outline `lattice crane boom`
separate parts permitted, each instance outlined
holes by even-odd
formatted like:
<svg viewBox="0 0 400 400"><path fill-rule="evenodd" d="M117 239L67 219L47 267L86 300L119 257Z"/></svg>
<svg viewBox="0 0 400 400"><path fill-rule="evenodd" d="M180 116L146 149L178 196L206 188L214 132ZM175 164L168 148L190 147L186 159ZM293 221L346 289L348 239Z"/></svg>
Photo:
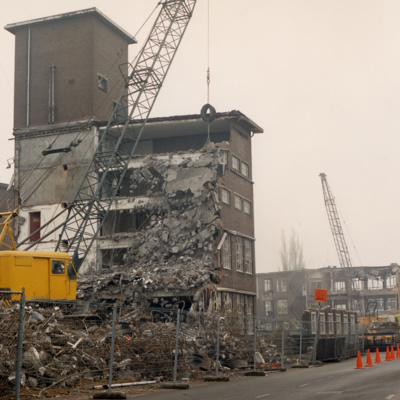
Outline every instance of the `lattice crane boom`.
<svg viewBox="0 0 400 400"><path fill-rule="evenodd" d="M320 176L322 184L324 199L330 225L336 249L340 264L341 268L351 268L352 266L350 256L340 221L334 197L329 187L325 173L321 173Z"/></svg>
<svg viewBox="0 0 400 400"><path fill-rule="evenodd" d="M68 206L68 214L56 247L56 251L65 250L72 254L74 265L79 268L97 237L105 221L114 200L117 195L130 161L141 137L143 130L192 15L197 0L164 0L160 2L161 9L148 37L139 54L136 63L125 77L125 87L106 127L99 140L98 146L90 163L73 201Z"/></svg>

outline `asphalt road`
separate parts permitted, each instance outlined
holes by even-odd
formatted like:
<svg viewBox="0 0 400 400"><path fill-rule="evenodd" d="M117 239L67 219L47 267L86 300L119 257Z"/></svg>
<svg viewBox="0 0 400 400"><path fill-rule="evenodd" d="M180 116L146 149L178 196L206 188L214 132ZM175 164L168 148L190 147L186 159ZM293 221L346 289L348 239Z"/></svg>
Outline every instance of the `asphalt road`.
<svg viewBox="0 0 400 400"><path fill-rule="evenodd" d="M233 379L228 382L213 382L198 386L192 386L187 390L172 390L142 395L139 399L148 400L172 400L181 399L208 400L212 399L225 400L241 399L248 400L284 400L288 399L305 400L334 400L338 399L387 400L398 400L396 394L400 393L400 359L385 362L363 369L355 369L356 358L337 363L325 364L324 366L305 369L290 369L285 372L273 372L264 377L246 377ZM363 365L365 365L365 357L363 357Z"/></svg>

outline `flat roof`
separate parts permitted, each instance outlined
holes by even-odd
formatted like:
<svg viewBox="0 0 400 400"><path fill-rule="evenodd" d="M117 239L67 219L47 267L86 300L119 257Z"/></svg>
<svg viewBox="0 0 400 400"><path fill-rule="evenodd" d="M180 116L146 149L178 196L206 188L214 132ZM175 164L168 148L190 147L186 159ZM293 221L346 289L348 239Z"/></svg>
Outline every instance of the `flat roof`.
<svg viewBox="0 0 400 400"><path fill-rule="evenodd" d="M17 28L49 22L66 19L74 17L93 14L94 15L104 22L110 27L126 38L129 44L137 43L137 40L130 34L113 21L107 16L95 7L92 8L76 11L45 17L26 21L9 24L4 27L4 29L14 34Z"/></svg>

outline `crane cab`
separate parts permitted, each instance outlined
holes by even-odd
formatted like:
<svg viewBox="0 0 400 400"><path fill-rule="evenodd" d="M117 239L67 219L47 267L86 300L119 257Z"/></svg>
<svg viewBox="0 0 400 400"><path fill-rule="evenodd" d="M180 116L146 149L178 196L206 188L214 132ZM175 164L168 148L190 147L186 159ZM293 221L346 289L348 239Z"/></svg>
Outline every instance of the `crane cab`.
<svg viewBox="0 0 400 400"><path fill-rule="evenodd" d="M0 290L11 291L20 291L24 288L27 300L41 299L68 300L76 300L77 274L70 257L68 253L60 252L20 251L0 251Z"/></svg>

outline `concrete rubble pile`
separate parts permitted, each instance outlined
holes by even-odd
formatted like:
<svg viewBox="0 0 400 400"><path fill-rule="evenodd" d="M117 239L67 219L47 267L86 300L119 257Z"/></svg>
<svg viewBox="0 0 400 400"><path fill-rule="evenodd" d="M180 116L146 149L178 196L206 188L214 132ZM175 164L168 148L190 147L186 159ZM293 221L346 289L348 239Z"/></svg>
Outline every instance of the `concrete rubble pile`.
<svg viewBox="0 0 400 400"><path fill-rule="evenodd" d="M108 380L112 330L111 307L103 311L103 320L94 315L80 316L64 313L58 306L42 308L37 306L27 306L24 334L22 365L22 386L27 387L75 387L85 383ZM170 380L173 374L176 338L176 321L173 315L162 311L131 309L127 311L121 311L116 328L113 379L118 380L140 381L155 379L160 380ZM209 371L215 369L216 351L216 339L215 318L209 318L209 322L201 328L196 320L188 316L182 325L179 336L178 371L180 376L193 377L199 371ZM252 337L231 331L232 327L226 326L220 333L220 353L219 357L222 368L228 369L248 367L253 361L254 351ZM0 344L0 382L12 385L15 379L15 352L11 357L8 347ZM272 364L281 358L274 345L259 340L257 347L259 353L259 364ZM13 310L18 313L16 305ZM4 389L0 383L0 391Z"/></svg>
<svg viewBox="0 0 400 400"><path fill-rule="evenodd" d="M218 174L220 149L210 142L202 151L179 153L172 155L154 155L142 156L137 168L128 171L129 181L129 193L132 197L121 198L116 202L120 212L136 213L145 216L140 228L133 232L114 233L103 235L103 239L115 242L117 247L120 241L129 242L128 250L124 257L123 265L112 265L108 270L88 272L79 278L77 298L88 300L98 300L106 298L121 298L128 304L135 300L145 298L154 291L161 290L171 296L176 294L193 295L197 289L220 281L220 270L215 265L215 252L222 225L219 214L221 208L218 195ZM138 192L142 197L134 197ZM134 201L134 206L128 204Z"/></svg>

